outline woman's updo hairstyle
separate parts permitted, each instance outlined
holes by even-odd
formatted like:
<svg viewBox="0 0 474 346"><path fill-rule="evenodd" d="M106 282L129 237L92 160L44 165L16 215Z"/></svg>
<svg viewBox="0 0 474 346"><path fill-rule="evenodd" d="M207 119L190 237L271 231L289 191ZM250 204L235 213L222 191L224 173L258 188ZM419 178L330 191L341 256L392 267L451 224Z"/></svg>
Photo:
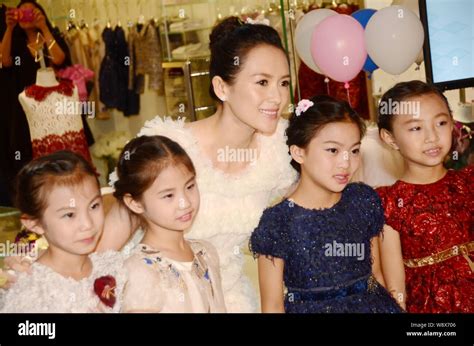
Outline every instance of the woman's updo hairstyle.
<svg viewBox="0 0 474 346"><path fill-rule="evenodd" d="M247 24L237 17L233 16L224 19L215 26L210 35L210 49L211 53L210 70L210 80L215 76L219 76L227 83L231 85L245 61L245 59L250 50L261 45L269 45L279 49L287 56L286 52L282 45L281 40L276 30L268 25L260 24ZM210 96L216 100L220 101L215 93L211 82L210 89Z"/></svg>

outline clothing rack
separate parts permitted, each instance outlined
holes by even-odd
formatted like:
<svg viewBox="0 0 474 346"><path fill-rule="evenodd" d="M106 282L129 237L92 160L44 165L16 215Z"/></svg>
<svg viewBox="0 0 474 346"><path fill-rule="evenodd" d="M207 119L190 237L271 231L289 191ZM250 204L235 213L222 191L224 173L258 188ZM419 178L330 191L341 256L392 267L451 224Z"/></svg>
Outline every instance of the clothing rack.
<svg viewBox="0 0 474 346"><path fill-rule="evenodd" d="M77 25L95 25L98 23L111 27L116 25L126 27L131 25L130 23L140 22L144 23L151 19L157 21L161 16L161 7L156 0L44 0L40 2L44 7L53 25L63 28L67 28L70 21Z"/></svg>

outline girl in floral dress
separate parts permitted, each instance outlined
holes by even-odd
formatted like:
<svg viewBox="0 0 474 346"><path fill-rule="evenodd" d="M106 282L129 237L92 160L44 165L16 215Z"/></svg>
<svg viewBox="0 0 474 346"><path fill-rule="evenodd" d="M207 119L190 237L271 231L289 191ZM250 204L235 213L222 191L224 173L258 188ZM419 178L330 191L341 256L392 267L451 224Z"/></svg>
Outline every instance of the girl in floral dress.
<svg viewBox="0 0 474 346"><path fill-rule="evenodd" d="M140 223L145 231L143 239L131 252L131 256L124 262L128 278L123 298L123 312L201 312L226 312L222 290L218 255L213 246L204 240L184 240L184 231L191 226L199 208L200 197L195 177L196 173L192 161L183 149L175 142L163 136L142 136L134 139L126 145L120 157L117 169L118 180L114 182L115 197L140 219Z"/></svg>

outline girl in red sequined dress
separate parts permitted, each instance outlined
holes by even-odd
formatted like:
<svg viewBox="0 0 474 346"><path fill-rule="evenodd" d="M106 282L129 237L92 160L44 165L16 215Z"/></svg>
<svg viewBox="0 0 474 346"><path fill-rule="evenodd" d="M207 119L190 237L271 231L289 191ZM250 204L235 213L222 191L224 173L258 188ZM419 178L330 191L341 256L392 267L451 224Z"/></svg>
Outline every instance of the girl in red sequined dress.
<svg viewBox="0 0 474 346"><path fill-rule="evenodd" d="M459 171L447 170L442 164L451 150L453 122L447 99L440 91L420 81L400 82L384 94L380 104L378 125L382 139L394 150L398 150L404 159L406 169L403 177L391 186L378 188L378 192L383 202L387 225L394 229L387 229L380 241L384 273L389 290L403 292L406 285L406 307L408 312L423 313L474 312L474 197L474 166L469 166Z"/></svg>

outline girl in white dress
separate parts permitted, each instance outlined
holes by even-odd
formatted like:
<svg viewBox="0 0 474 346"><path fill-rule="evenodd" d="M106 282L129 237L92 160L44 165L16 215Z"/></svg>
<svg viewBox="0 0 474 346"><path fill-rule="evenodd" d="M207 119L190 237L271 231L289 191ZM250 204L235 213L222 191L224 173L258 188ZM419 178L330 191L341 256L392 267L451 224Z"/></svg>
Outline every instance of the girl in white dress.
<svg viewBox="0 0 474 346"><path fill-rule="evenodd" d="M226 312L221 285L218 256L212 245L204 241L188 241L184 239L184 231L190 227L199 208L199 192L195 179L196 171L190 158L179 144L164 136L141 136L133 140L126 145L120 157L117 169L118 180L114 182L115 191L114 196L138 217L145 232L143 239L132 251L132 255L125 262L128 279L123 298L123 312Z"/></svg>
<svg viewBox="0 0 474 346"><path fill-rule="evenodd" d="M120 297L125 281L125 277L121 270L123 263L119 254L109 251L102 254L92 254L102 233L104 220L99 184L94 170L84 158L71 152L61 151L31 161L18 173L16 191L16 204L22 213L22 223L27 229L45 237L49 245L48 249L31 265L30 272L19 273L16 281L0 300L0 312L31 313L92 312L118 312L120 308ZM28 249L31 256L37 256L38 247Z"/></svg>
<svg viewBox="0 0 474 346"><path fill-rule="evenodd" d="M285 134L287 122L279 117L288 103L290 79L288 61L277 32L269 26L258 24L245 24L235 17L229 17L215 27L210 37L211 56L210 75L212 80L211 95L220 103L217 112L210 117L193 123L185 123L184 119L174 120L158 117L146 123L139 135L160 135L167 136L181 145L190 156L196 168L196 178L201 194L201 210L185 237L189 239L207 240L216 248L219 256L224 297L228 312L259 312L256 288L243 273L245 257L243 251L248 248L249 236L258 223L264 209L283 195L296 180L297 174L291 166ZM119 205L115 205L107 215L104 236L99 244L99 249L121 249L138 226Z"/></svg>

